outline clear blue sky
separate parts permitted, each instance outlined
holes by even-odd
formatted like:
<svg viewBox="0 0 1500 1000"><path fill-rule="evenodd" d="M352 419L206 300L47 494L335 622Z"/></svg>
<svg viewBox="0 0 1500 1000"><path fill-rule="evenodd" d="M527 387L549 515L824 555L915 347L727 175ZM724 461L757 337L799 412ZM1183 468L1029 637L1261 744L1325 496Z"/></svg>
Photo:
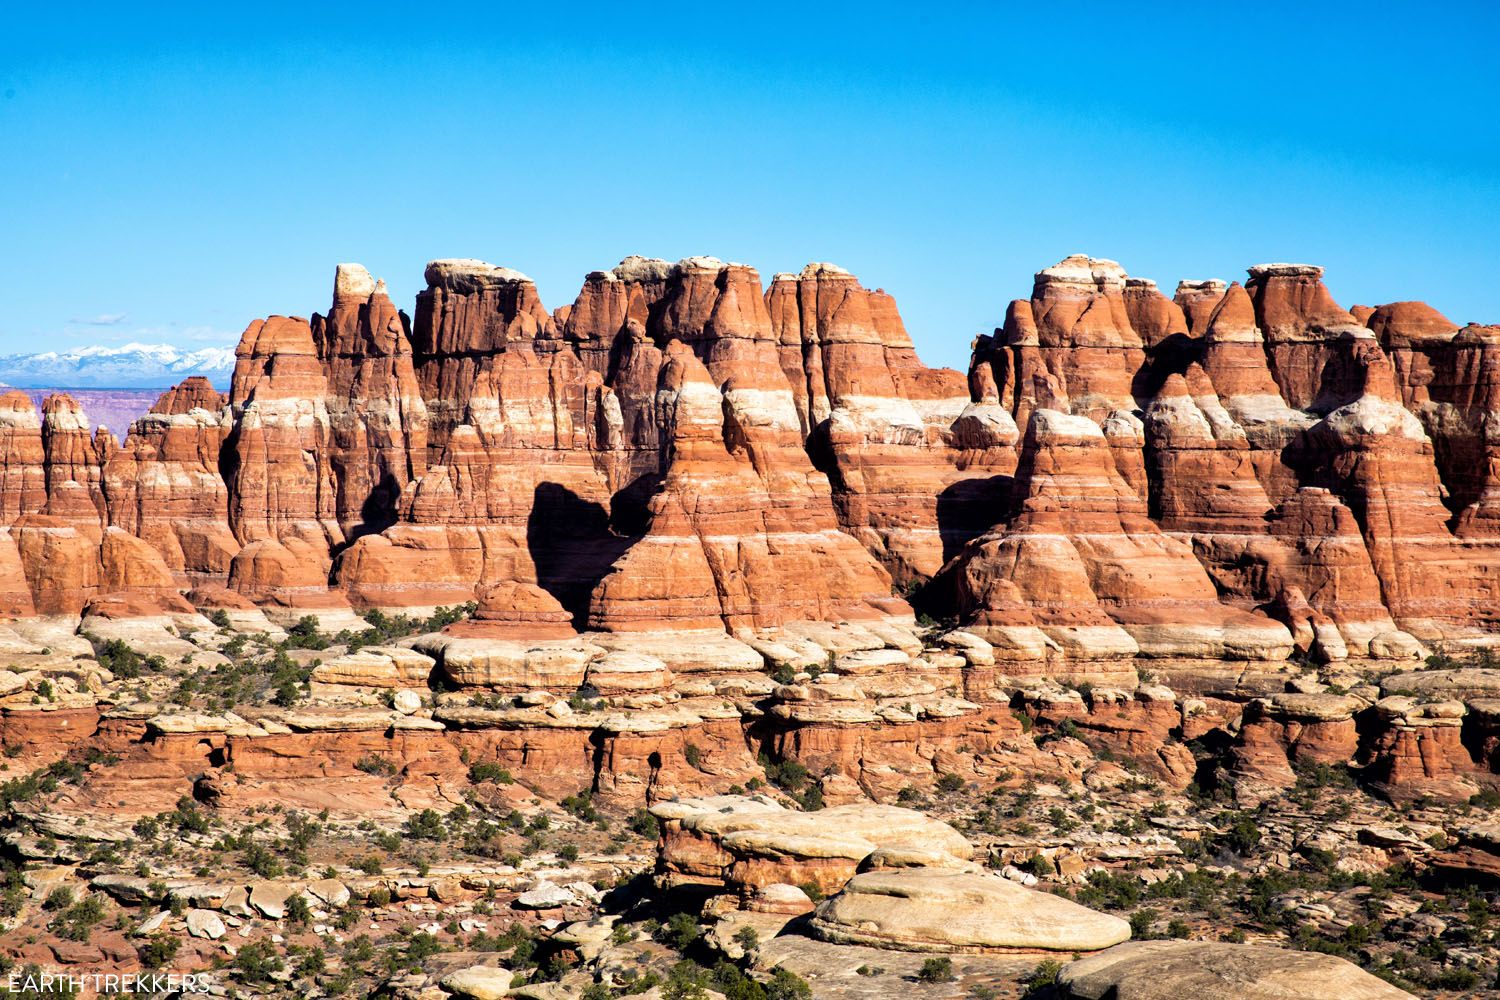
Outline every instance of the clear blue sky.
<svg viewBox="0 0 1500 1000"><path fill-rule="evenodd" d="M1131 12L1129 4L617 4L562 12L549 5L446 3L421 8L197 5L134 12L124 4L11 5L0 17L0 353L139 339L193 347L232 342L252 317L327 309L335 262L363 261L409 311L428 258L473 255L532 274L549 308L572 301L584 274L634 252L671 258L706 253L754 264L765 275L828 259L893 293L928 363L964 364L969 338L1000 323L1007 300L1029 294L1032 272L1076 250L1113 258L1170 290L1180 277L1242 278L1246 265L1274 259L1322 263L1342 304L1423 297L1458 321L1500 321L1500 75L1495 71L1500 5L1486 3L1162 5Z"/></svg>

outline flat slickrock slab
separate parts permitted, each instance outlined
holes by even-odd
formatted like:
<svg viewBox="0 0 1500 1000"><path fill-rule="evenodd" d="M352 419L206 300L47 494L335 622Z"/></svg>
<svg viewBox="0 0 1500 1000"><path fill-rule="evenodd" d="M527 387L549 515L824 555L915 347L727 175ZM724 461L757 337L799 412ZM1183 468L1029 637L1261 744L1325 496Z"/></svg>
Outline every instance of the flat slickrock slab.
<svg viewBox="0 0 1500 1000"><path fill-rule="evenodd" d="M952 952L1084 952L1108 948L1129 939L1130 927L1123 919L1095 911L1058 896L1029 889L993 874L922 868L867 872L853 877L840 893L821 903L810 922L815 935L827 941L911 951Z"/></svg>
<svg viewBox="0 0 1500 1000"><path fill-rule="evenodd" d="M1412 995L1385 982L1349 962L1333 956L1288 950L1265 945L1239 945L1215 942L1149 941L1127 943L1067 965L1059 976L1065 1000L1301 1000L1413 1000Z"/></svg>

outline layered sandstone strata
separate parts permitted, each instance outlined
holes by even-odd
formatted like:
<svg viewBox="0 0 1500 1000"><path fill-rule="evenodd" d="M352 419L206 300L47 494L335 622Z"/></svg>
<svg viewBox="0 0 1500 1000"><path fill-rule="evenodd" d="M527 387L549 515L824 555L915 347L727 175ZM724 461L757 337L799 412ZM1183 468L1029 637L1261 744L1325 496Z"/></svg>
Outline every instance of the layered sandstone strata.
<svg viewBox="0 0 1500 1000"><path fill-rule="evenodd" d="M1293 408L1325 412L1359 395L1359 382L1351 380L1345 364L1351 347L1360 339L1373 339L1373 334L1347 311L1338 306L1322 281L1323 269L1314 265L1277 263L1252 266L1247 289L1255 305L1256 323L1265 334L1268 359L1282 396Z"/></svg>
<svg viewBox="0 0 1500 1000"><path fill-rule="evenodd" d="M133 423L123 445L105 465L103 472L111 523L153 545L181 582L190 585L223 582L240 547L228 524L229 492L220 469L223 442L233 426L226 409L227 401L205 378L193 377L165 393L147 413Z"/></svg>
<svg viewBox="0 0 1500 1000"><path fill-rule="evenodd" d="M993 507L1005 501L1005 491L994 481L1014 471L1017 432L1012 418L993 395L971 401L969 388L961 373L922 366L890 295L863 288L852 274L830 263L809 264L798 274L777 274L766 294L780 358L811 452L823 459L830 474L841 525L874 552L901 583L931 577L962 544L987 528Z"/></svg>
<svg viewBox="0 0 1500 1000"><path fill-rule="evenodd" d="M777 458L794 454L776 439L785 429L758 389L716 391L707 369L686 345L676 340L668 348L657 399L671 436L665 476L650 505L650 530L612 568L593 595L589 624L608 630L652 628L711 629L778 625L785 621L875 617L900 609L890 596L890 577L852 537L839 530L826 491L826 480L802 457L803 469Z"/></svg>
<svg viewBox="0 0 1500 1000"><path fill-rule="evenodd" d="M1023 498L1019 515L971 547L959 562L960 602L976 619L975 632L1004 637L1007 628L1037 626L1071 661L1133 661L1133 657L1280 660L1291 650L1291 636L1279 623L1229 607L1221 602L1209 576L1187 547L1163 534L1147 513L1147 506L1118 472L1102 429L1090 419L1042 407L1031 414L1017 475L1017 492Z"/></svg>
<svg viewBox="0 0 1500 1000"><path fill-rule="evenodd" d="M969 666L958 688L983 700L993 676L1065 676L1124 685L1143 662L1205 678L1208 661L1259 663L1265 691L1289 649L1327 664L1414 661L1435 646L1481 641L1500 589L1489 507L1499 481L1488 426L1497 402L1493 328L1457 326L1419 302L1348 311L1335 304L1315 266L1257 265L1246 282L1184 281L1172 299L1113 262L1077 254L1035 274L1030 298L1013 302L995 335L977 338L967 378L920 364L892 298L826 262L762 285L755 269L702 256L671 262L634 256L588 276L573 305L550 314L525 274L470 259L432 261L411 322L363 266L339 265L328 315L257 320L245 332L227 399L198 379L174 388L117 443L59 394L38 412L17 393L0 405L0 563L16 570L4 607L15 615L78 613L96 597L121 610L193 589L242 614L225 586L284 621L315 610L328 628L358 625L350 606L422 611L485 599L476 623L518 638L566 638L579 629L753 634L811 620L874 621L909 611L892 593L941 577L919 595L924 612L968 612L996 662ZM624 670L595 672L604 686L645 684ZM814 701L781 700L785 712L811 719Z"/></svg>

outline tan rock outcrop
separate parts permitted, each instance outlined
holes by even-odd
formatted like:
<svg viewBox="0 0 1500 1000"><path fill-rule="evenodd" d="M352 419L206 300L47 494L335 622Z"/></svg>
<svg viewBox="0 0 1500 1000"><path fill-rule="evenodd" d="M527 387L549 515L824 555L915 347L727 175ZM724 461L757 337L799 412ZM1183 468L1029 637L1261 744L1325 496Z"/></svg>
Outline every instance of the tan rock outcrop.
<svg viewBox="0 0 1500 1000"><path fill-rule="evenodd" d="M1466 801L1480 790L1476 777L1479 769L1463 741L1463 722L1468 708L1460 701L1422 701L1406 696L1394 695L1381 699L1373 708L1378 729L1361 752L1366 765L1364 776L1376 788L1393 799L1429 797L1452 801Z"/></svg>
<svg viewBox="0 0 1500 1000"><path fill-rule="evenodd" d="M809 927L820 938L837 943L926 952L1033 953L1082 953L1106 949L1130 938L1130 924L1118 917L1093 911L1060 896L1023 887L996 874L929 868L907 868L858 874L835 895L818 906Z"/></svg>
<svg viewBox="0 0 1500 1000"><path fill-rule="evenodd" d="M1191 941L1144 941L1127 943L1066 965L1058 977L1066 1000L1214 1000L1231 995L1239 1000L1394 1000L1412 1000L1412 995L1379 979L1346 960L1327 955L1264 946Z"/></svg>
<svg viewBox="0 0 1500 1000"><path fill-rule="evenodd" d="M910 809L868 804L837 806L814 813L793 812L764 797L721 796L659 803L651 809L662 825L657 871L659 880L721 885L747 899L760 889L774 884L817 885L824 893L838 892L877 849L916 848L935 856L966 862L971 848L967 841L949 826Z"/></svg>

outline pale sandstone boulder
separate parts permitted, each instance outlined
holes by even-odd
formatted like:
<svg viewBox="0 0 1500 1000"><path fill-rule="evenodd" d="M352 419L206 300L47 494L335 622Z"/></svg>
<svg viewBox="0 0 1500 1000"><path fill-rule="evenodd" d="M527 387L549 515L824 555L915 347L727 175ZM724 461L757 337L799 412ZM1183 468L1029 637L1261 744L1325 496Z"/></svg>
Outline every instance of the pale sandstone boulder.
<svg viewBox="0 0 1500 1000"><path fill-rule="evenodd" d="M1411 995L1336 957L1259 945L1239 945L1213 942L1145 941L1128 943L1066 965L1059 978L1064 1000L1255 1000L1414 1000Z"/></svg>
<svg viewBox="0 0 1500 1000"><path fill-rule="evenodd" d="M193 937L214 940L221 938L228 932L223 920L218 914L210 910L202 909L193 909L186 912L186 924L189 934Z"/></svg>
<svg viewBox="0 0 1500 1000"><path fill-rule="evenodd" d="M416 650L434 658L443 674L459 687L488 687L500 691L519 692L537 689L572 692L583 683L588 663L603 652L601 648L582 638L529 641L511 639L466 637L437 633L421 637L412 644Z"/></svg>
<svg viewBox="0 0 1500 1000"><path fill-rule="evenodd" d="M761 888L749 902L749 909L754 912L784 914L795 916L812 911L815 905L802 887L781 883L774 883Z"/></svg>
<svg viewBox="0 0 1500 1000"><path fill-rule="evenodd" d="M842 653L865 650L875 650L887 647L887 640L871 627L871 622L796 621L785 623L779 630L780 634L808 641L820 647L828 653Z"/></svg>
<svg viewBox="0 0 1500 1000"><path fill-rule="evenodd" d="M612 695L666 690L672 687L673 673L661 659L646 654L614 650L589 663L584 683L606 696Z"/></svg>
<svg viewBox="0 0 1500 1000"><path fill-rule="evenodd" d="M907 868L858 874L838 894L820 904L810 923L814 934L831 942L916 951L955 952L1085 952L1108 948L1130 938L1130 925L1120 917L1099 913L1056 895L1032 890L990 873L969 873L927 868Z"/></svg>
<svg viewBox="0 0 1500 1000"><path fill-rule="evenodd" d="M1463 699L1500 697L1500 670L1476 668L1420 671L1405 672L1390 675L1380 680L1382 690L1388 693L1403 693L1434 698L1450 698Z"/></svg>
<svg viewBox="0 0 1500 1000"><path fill-rule="evenodd" d="M131 934L137 937L148 937L154 934L162 928L172 916L171 910L162 910L143 920Z"/></svg>
<svg viewBox="0 0 1500 1000"><path fill-rule="evenodd" d="M962 630L953 630L942 635L938 640L939 645L949 648L962 655L966 662L977 667L991 667L995 665L996 657L995 647L992 643L970 632Z"/></svg>
<svg viewBox="0 0 1500 1000"><path fill-rule="evenodd" d="M767 665L773 669L784 666L796 671L802 671L814 667L821 669L826 666L829 652L809 639L789 635L780 630L775 630L766 635L741 634L738 638L764 657Z"/></svg>
<svg viewBox="0 0 1500 1000"><path fill-rule="evenodd" d="M911 809L859 802L809 813L790 811L767 797L718 796L656 803L651 811L663 823L658 866L668 881L718 883L748 895L777 882L795 885L816 884L825 892L837 891L878 849L895 847L920 849L955 863L967 861L973 847L954 828Z"/></svg>
<svg viewBox="0 0 1500 1000"><path fill-rule="evenodd" d="M339 907L346 906L351 898L350 890L344 882L333 878L325 878L310 882L306 890L317 899L330 906Z"/></svg>
<svg viewBox="0 0 1500 1000"><path fill-rule="evenodd" d="M586 636L592 645L601 649L645 655L659 660L675 675L732 672L764 671L765 657L748 645L722 632L661 630L648 633L591 633Z"/></svg>
<svg viewBox="0 0 1500 1000"><path fill-rule="evenodd" d="M80 625L80 633L104 640L119 640L144 657L157 656L174 663L188 656L195 665L209 667L228 663L228 659L221 654L204 650L184 637L197 631L211 630L212 626L207 619L195 614L158 614L118 617L113 613L94 613L106 610L99 607L99 600L90 603Z"/></svg>
<svg viewBox="0 0 1500 1000"><path fill-rule="evenodd" d="M430 678L436 661L431 657L411 649L395 646L367 646L358 651L324 661L313 668L311 680L323 684L389 688L404 688L416 685L425 686Z"/></svg>
<svg viewBox="0 0 1500 1000"><path fill-rule="evenodd" d="M452 994L477 1000L498 1000L509 992L512 973L504 968L485 966L472 966L449 973L441 979L441 986Z"/></svg>

